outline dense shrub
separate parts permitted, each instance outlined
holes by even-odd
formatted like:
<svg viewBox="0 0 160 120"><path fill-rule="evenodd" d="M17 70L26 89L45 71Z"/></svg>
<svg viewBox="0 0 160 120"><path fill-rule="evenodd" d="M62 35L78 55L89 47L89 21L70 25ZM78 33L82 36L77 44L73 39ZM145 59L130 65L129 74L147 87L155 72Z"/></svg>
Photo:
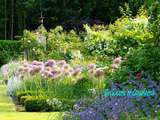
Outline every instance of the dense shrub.
<svg viewBox="0 0 160 120"><path fill-rule="evenodd" d="M20 100L20 104L24 105L25 104L25 100L29 98L30 96L31 95L27 95L25 96L21 96Z"/></svg>
<svg viewBox="0 0 160 120"><path fill-rule="evenodd" d="M62 101L63 105L63 111L65 111L72 110L74 105L75 104L77 100L71 99L73 100L69 99L64 99L66 98L62 99L59 99Z"/></svg>
<svg viewBox="0 0 160 120"><path fill-rule="evenodd" d="M49 106L53 108L51 109L54 111L59 111L63 110L63 106L62 102L58 99L57 98L53 98L51 99L47 99L46 101Z"/></svg>
<svg viewBox="0 0 160 120"><path fill-rule="evenodd" d="M21 97L26 96L32 95L31 94L31 92L27 91L17 91L16 93L17 101L20 102L21 101Z"/></svg>
<svg viewBox="0 0 160 120"><path fill-rule="evenodd" d="M25 105L24 103L25 107L25 110L29 112L33 112L44 111L51 111L52 108L47 104L46 99L47 98L35 97L31 97L29 96L25 101Z"/></svg>
<svg viewBox="0 0 160 120"><path fill-rule="evenodd" d="M0 66L7 63L8 62L12 59L16 59L21 53L21 49L20 45L21 47L21 42L19 41L3 40L0 40Z"/></svg>
<svg viewBox="0 0 160 120"><path fill-rule="evenodd" d="M148 24L149 24L147 15L144 9L140 10L136 17L126 16L124 16L116 20L114 24L111 24L107 27L99 26L98 25L99 29L90 28L89 26L85 26L86 34L85 38L85 42L86 50L93 55L106 56L116 56L120 55L121 56L125 56L128 51L132 48L137 48L141 45L142 45L151 38L153 38L153 35L148 28Z"/></svg>
<svg viewBox="0 0 160 120"><path fill-rule="evenodd" d="M26 56L25 55L26 59L38 59L43 60L45 58L46 46L46 42L47 32L43 26L40 26L36 32L34 31L32 31L24 30L22 39L21 40L22 43L21 48L23 48L24 51Z"/></svg>

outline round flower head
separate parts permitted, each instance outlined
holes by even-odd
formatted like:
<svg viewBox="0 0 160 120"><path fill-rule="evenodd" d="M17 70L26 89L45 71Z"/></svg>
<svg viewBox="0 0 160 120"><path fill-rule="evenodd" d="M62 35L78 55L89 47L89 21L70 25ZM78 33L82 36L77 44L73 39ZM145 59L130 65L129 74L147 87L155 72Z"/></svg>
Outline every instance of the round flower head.
<svg viewBox="0 0 160 120"><path fill-rule="evenodd" d="M57 65L60 66L62 66L67 63L66 62L65 60L59 60L61 61L57 61Z"/></svg>
<svg viewBox="0 0 160 120"><path fill-rule="evenodd" d="M57 63L53 60L48 60L45 64L45 66L50 66L51 67L55 65Z"/></svg>
<svg viewBox="0 0 160 120"><path fill-rule="evenodd" d="M37 63L39 62L35 60L30 64L35 65L39 64Z"/></svg>
<svg viewBox="0 0 160 120"><path fill-rule="evenodd" d="M95 76L98 77L100 77L104 75L104 71L100 68L97 68L95 72Z"/></svg>
<svg viewBox="0 0 160 120"><path fill-rule="evenodd" d="M121 64L122 60L122 57L119 57L115 58L113 62L115 63L113 64Z"/></svg>
<svg viewBox="0 0 160 120"><path fill-rule="evenodd" d="M37 66L43 66L44 63L43 62L39 62L38 61Z"/></svg>
<svg viewBox="0 0 160 120"><path fill-rule="evenodd" d="M70 65L68 64L64 64L62 67L62 69L69 69L70 67Z"/></svg>
<svg viewBox="0 0 160 120"><path fill-rule="evenodd" d="M78 67L74 69L72 73L73 76L75 76L79 75L82 71L82 67Z"/></svg>
<svg viewBox="0 0 160 120"><path fill-rule="evenodd" d="M96 69L96 65L94 64L89 64L88 66L88 70L91 70Z"/></svg>

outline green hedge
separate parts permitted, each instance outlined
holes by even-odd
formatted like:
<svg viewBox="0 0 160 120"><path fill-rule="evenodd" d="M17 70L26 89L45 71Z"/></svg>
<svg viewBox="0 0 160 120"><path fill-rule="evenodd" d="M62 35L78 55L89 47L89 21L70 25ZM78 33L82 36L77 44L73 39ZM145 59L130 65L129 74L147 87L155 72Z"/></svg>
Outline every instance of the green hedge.
<svg viewBox="0 0 160 120"><path fill-rule="evenodd" d="M0 66L8 62L12 59L15 59L16 58L20 55L22 50L21 49L21 42L12 40L0 40Z"/></svg>
<svg viewBox="0 0 160 120"><path fill-rule="evenodd" d="M42 112L46 111L50 111L53 109L47 104L46 99L47 98L39 98L31 96L27 98L27 100L26 98L24 103L25 107L25 110L28 112L37 112L44 111Z"/></svg>

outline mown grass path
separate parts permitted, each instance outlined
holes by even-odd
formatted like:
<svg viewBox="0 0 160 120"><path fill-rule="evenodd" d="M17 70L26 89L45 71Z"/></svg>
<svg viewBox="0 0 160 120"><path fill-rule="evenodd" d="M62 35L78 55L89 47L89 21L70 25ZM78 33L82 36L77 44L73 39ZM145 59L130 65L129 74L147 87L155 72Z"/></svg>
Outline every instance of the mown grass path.
<svg viewBox="0 0 160 120"><path fill-rule="evenodd" d="M38 112L16 112L15 107L15 106L12 101L10 97L7 96L6 91L6 87L1 85L0 86L0 120L62 120L61 115L61 113L55 112L42 112L44 113Z"/></svg>
<svg viewBox="0 0 160 120"><path fill-rule="evenodd" d="M0 112L15 112L15 106L10 98L10 96L9 98L6 94L6 87L1 85L0 85Z"/></svg>

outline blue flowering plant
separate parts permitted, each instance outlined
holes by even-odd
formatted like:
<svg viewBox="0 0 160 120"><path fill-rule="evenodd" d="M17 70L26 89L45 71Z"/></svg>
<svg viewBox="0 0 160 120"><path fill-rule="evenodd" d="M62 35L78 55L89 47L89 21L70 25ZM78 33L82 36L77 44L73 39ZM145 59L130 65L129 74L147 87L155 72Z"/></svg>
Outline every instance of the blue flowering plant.
<svg viewBox="0 0 160 120"><path fill-rule="evenodd" d="M160 85L151 79L151 77L146 73L142 73L141 79L132 79L136 77L131 76L127 82L119 83L120 84L111 82L111 84L109 90L130 90L132 89L141 90L145 89L150 90L155 92L154 96L99 96L87 104L86 100L83 99L78 102L75 106L74 110L70 112L70 118L68 119L87 120L114 120L127 119L144 118L150 119L151 118L156 118L158 114L160 106L159 95L160 89ZM63 117L67 120L67 118L68 114Z"/></svg>

